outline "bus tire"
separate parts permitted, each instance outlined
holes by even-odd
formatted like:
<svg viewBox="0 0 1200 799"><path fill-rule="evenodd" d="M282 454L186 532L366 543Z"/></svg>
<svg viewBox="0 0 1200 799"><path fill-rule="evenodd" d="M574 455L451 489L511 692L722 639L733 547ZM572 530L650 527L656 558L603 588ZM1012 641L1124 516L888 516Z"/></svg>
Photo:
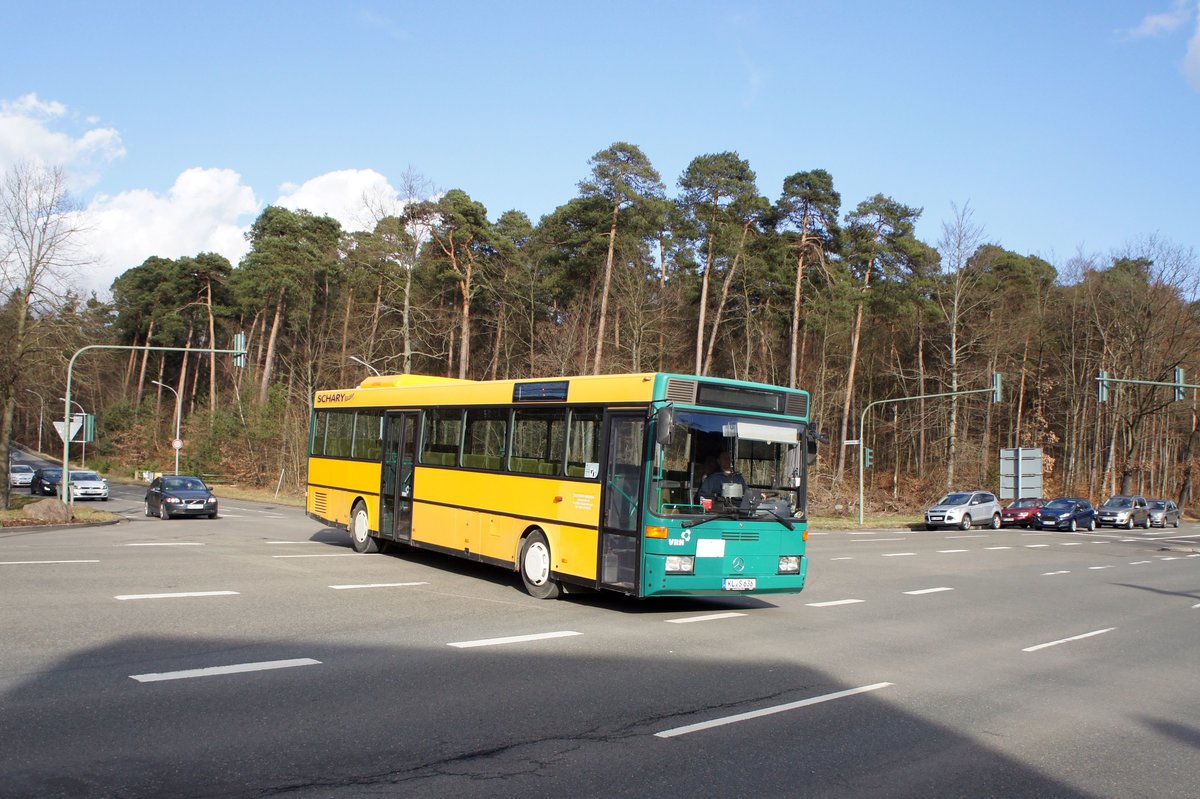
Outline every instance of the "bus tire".
<svg viewBox="0 0 1200 799"><path fill-rule="evenodd" d="M561 583L551 578L551 551L545 535L539 530L533 530L522 542L518 566L525 590L533 597L539 599L555 599L561 594Z"/></svg>
<svg viewBox="0 0 1200 799"><path fill-rule="evenodd" d="M356 501L352 508L348 527L351 537L353 549L360 553L375 553L379 551L378 542L370 535L369 524L369 516L365 504L361 501Z"/></svg>

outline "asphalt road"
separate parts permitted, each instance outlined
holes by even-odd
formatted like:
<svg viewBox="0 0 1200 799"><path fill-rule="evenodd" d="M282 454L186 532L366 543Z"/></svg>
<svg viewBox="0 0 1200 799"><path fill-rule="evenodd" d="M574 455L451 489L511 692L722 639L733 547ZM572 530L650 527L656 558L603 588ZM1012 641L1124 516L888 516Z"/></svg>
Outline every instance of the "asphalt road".
<svg viewBox="0 0 1200 799"><path fill-rule="evenodd" d="M813 533L809 589L795 596L652 601L586 594L548 603L524 596L514 575L427 553L354 555L344 534L310 522L298 509L228 500L219 520L144 518L139 488L117 486L106 508L124 514L122 524L84 529L0 533L0 785L2 797L292 797L392 796L741 797L1194 797L1200 768L1200 529L1084 534L1001 531Z"/></svg>

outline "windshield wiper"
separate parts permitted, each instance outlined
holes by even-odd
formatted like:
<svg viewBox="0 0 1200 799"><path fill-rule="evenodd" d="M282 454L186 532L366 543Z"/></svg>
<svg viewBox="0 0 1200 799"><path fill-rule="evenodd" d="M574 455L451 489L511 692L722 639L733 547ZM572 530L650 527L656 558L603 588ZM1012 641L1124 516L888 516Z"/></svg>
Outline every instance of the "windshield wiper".
<svg viewBox="0 0 1200 799"><path fill-rule="evenodd" d="M703 519L689 520L682 522L681 527L686 528L694 527L707 522L719 519L734 520L740 518L736 512L723 512L710 515L706 515Z"/></svg>

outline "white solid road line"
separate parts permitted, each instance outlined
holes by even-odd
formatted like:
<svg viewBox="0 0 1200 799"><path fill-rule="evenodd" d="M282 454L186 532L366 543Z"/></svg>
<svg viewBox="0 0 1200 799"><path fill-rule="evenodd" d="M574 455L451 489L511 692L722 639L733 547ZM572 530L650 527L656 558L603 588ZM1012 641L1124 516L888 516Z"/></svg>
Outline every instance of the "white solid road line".
<svg viewBox="0 0 1200 799"><path fill-rule="evenodd" d="M142 674L138 675L130 675L130 678L139 682L154 682L231 674L278 669L320 664L320 661L309 658L296 659L237 664L172 672Z"/></svg>
<svg viewBox="0 0 1200 799"><path fill-rule="evenodd" d="M753 719L834 700L881 689L894 685L888 681L828 694L799 701L734 715L670 729L655 733L655 737L670 738L734 723Z"/></svg>
<svg viewBox="0 0 1200 799"><path fill-rule="evenodd" d="M329 588L337 590L356 589L365 589L395 587L404 587L428 585L428 582L402 582L398 583L359 584L337 585L330 585Z"/></svg>
<svg viewBox="0 0 1200 799"><path fill-rule="evenodd" d="M350 556L357 557L360 553L351 552L349 553L317 554L291 555L272 555L271 557L276 559L295 558L312 558L335 557L345 557Z"/></svg>
<svg viewBox="0 0 1200 799"><path fill-rule="evenodd" d="M1130 562L1129 566L1130 565L1140 565L1152 563L1152 561L1148 560L1141 560L1143 561Z"/></svg>
<svg viewBox="0 0 1200 799"><path fill-rule="evenodd" d="M321 544L327 542L317 541L292 541L276 540L274 541L266 541L265 543L269 545L298 545Z"/></svg>
<svg viewBox="0 0 1200 799"><path fill-rule="evenodd" d="M1082 634L1021 649L1024 652L1032 652L1065 643L1079 640L1106 633L1114 630L1117 628L1106 628Z"/></svg>
<svg viewBox="0 0 1200 799"><path fill-rule="evenodd" d="M1050 546L1047 544L1034 544L1030 545L1024 545L1025 548L1044 548Z"/></svg>
<svg viewBox="0 0 1200 799"><path fill-rule="evenodd" d="M1111 565L1105 565L1101 566L1091 566L1087 568L1090 570L1100 570L1112 568L1114 567Z"/></svg>
<svg viewBox="0 0 1200 799"><path fill-rule="evenodd" d="M849 556L843 556L841 557L836 557L829 559L832 561L846 560L850 560L854 559L853 557Z"/></svg>
<svg viewBox="0 0 1200 799"><path fill-rule="evenodd" d="M716 620L744 616L748 614L737 612L727 612L700 616L664 620L668 623L674 623L678 624Z"/></svg>
<svg viewBox="0 0 1200 799"><path fill-rule="evenodd" d="M558 631L556 632L515 636L448 643L448 646L459 648L472 648L477 647L510 644L581 635L582 633L571 631Z"/></svg>
<svg viewBox="0 0 1200 799"><path fill-rule="evenodd" d="M99 563L99 560L41 560L39 561L0 561L0 565L34 565L59 564Z"/></svg>
<svg viewBox="0 0 1200 799"><path fill-rule="evenodd" d="M966 549L950 549L948 550L939 550L937 551L939 554L962 553L970 551Z"/></svg>
<svg viewBox="0 0 1200 799"><path fill-rule="evenodd" d="M841 600L811 603L807 603L807 606L820 608L851 604L866 602L865 600L857 599L845 599Z"/></svg>
<svg viewBox="0 0 1200 799"><path fill-rule="evenodd" d="M935 593L939 592L952 591L953 589L949 587L938 587L932 588L901 592L907 595L919 595Z"/></svg>
<svg viewBox="0 0 1200 799"><path fill-rule="evenodd" d="M1042 576L1052 576L1065 574L1069 574L1071 572L1067 570L1061 570L1059 571L1055 571L1043 573Z"/></svg>
<svg viewBox="0 0 1200 799"><path fill-rule="evenodd" d="M913 556L917 553L911 552L904 552L900 553L888 553L882 554L882 557L894 557Z"/></svg>
<svg viewBox="0 0 1200 799"><path fill-rule="evenodd" d="M149 594L119 595L113 598L124 601L127 600L165 599L174 598L184 598L239 595L238 591L209 591L205 592L190 592L168 593Z"/></svg>

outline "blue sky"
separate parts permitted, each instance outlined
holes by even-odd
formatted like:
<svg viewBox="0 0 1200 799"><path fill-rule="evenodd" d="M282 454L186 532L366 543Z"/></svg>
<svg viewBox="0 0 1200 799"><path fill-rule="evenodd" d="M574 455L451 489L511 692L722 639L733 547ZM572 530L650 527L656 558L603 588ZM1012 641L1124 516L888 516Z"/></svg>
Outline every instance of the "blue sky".
<svg viewBox="0 0 1200 799"><path fill-rule="evenodd" d="M756 170L760 193L775 200L787 174L822 167L832 174L846 211L877 192L925 210L917 234L934 245L954 205L970 204L989 241L1063 265L1077 253L1106 255L1150 234L1200 251L1200 0L970 3L660 2L557 3L314 2L13 4L5 13L6 41L0 56L0 169L21 158L66 164L88 227L95 263L77 278L82 288L105 290L114 276L152 255L175 257L215 249L235 261L245 249L242 233L267 203L333 214L351 229L363 224L363 194L396 201L406 170L421 174L440 189L461 188L486 205L492 218L513 207L536 219L574 196L592 155L617 140L640 145L673 193L680 172L698 155L735 149Z"/></svg>

